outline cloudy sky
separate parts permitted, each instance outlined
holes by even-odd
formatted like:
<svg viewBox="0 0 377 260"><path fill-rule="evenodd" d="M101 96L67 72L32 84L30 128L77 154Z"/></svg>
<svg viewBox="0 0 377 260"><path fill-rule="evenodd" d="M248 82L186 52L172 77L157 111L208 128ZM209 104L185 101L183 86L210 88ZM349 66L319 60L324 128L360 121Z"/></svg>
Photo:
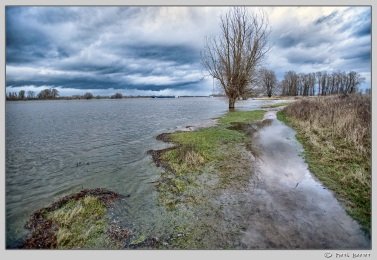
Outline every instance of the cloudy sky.
<svg viewBox="0 0 377 260"><path fill-rule="evenodd" d="M203 69L200 62L200 55L206 36L217 35L219 28L219 16L227 11L227 7L6 7L6 81L7 91L32 90L37 92L47 87L57 87L62 95L82 94L88 91L102 95L110 95L117 91L127 95L207 95L212 93L212 80ZM268 16L271 28L269 43L271 49L263 65L276 71L278 79L282 79L285 72L292 69L297 72L334 71L358 71L365 79L362 88L370 87L371 78L371 9L367 7L263 7ZM250 7L250 12L257 11L258 7Z"/></svg>

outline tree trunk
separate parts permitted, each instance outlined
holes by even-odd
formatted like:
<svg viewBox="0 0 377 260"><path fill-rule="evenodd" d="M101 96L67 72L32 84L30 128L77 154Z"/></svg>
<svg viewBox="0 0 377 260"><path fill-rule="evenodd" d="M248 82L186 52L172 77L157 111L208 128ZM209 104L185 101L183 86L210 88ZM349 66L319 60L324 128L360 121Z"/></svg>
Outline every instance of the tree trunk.
<svg viewBox="0 0 377 260"><path fill-rule="evenodd" d="M229 110L234 110L235 106L236 99L234 98L229 98Z"/></svg>

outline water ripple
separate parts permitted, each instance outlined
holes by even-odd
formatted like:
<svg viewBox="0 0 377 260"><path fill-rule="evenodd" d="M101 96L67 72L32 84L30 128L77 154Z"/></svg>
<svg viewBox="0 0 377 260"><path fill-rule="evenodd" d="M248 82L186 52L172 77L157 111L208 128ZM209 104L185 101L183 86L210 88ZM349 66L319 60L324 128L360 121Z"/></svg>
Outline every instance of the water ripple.
<svg viewBox="0 0 377 260"><path fill-rule="evenodd" d="M134 216L132 219L146 225L153 225L157 219L164 217L157 206L154 188L149 182L158 178L159 170L154 166L146 152L150 149L157 149L166 145L154 139L160 132L173 131L179 126L195 125L201 122L221 115L227 111L227 103L225 99L209 98L188 98L186 99L139 99L78 101L6 102L6 203L7 245L12 244L24 234L23 226L27 218L33 211L50 203L62 195L84 188L104 187L123 194L131 194L128 202ZM238 106L242 109L256 108L266 103L257 101L239 101Z"/></svg>

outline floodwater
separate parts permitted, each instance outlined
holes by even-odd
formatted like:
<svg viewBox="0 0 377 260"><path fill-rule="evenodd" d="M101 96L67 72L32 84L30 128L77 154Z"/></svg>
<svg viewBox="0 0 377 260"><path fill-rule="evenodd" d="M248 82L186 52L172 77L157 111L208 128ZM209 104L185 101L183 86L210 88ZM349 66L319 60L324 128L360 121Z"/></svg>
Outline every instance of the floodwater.
<svg viewBox="0 0 377 260"><path fill-rule="evenodd" d="M370 248L370 240L364 236L358 224L349 217L331 192L313 177L301 155L302 148L295 138L295 132L277 120L275 112L268 112L265 116L273 122L256 133L253 138L254 147L259 153L255 158L245 150L254 160L250 168L250 183L244 187L231 188L220 191L202 208L191 208L181 204L176 211L170 211L159 205L155 182L159 177L162 169L156 167L147 152L151 149L162 149L169 145L154 139L158 134L183 129L194 129L199 126L213 124L213 119L227 112L227 101L219 98L185 98L181 99L142 99L11 102L6 102L6 240L8 249L17 246L26 232L23 226L32 212L51 203L60 197L85 188L106 188L130 197L118 202L110 212L112 220L136 232L135 236L153 236L163 240L183 226L194 226L208 227L199 233L201 237L193 237L198 243L185 247L208 249L233 248L244 249L326 249L355 249ZM241 110L251 110L276 101L239 101L236 106Z"/></svg>
<svg viewBox="0 0 377 260"><path fill-rule="evenodd" d="M161 169L156 167L146 152L151 149L163 149L167 144L154 140L157 135L164 132L172 132L186 127L212 123L212 119L227 112L227 101L219 98L142 99L102 100L87 100L6 102L6 242L8 248L16 246L25 234L24 224L32 212L51 203L58 198L85 188L106 188L122 194L131 195L116 217L122 222L125 218L130 225L141 232L147 232L158 236L167 232L174 222L187 216L174 216L157 205L157 193L153 183L159 178ZM237 102L237 108L241 110L256 109L263 105L276 102L250 100Z"/></svg>
<svg viewBox="0 0 377 260"><path fill-rule="evenodd" d="M240 248L257 249L353 249L367 249L371 246L370 241L362 232L357 222L350 218L331 192L327 189L309 172L308 167L304 160L300 155L303 151L302 147L296 140L294 131L276 119L276 111L267 112L264 118L272 120L271 125L265 127L255 134L253 143L259 154L256 158L253 178L251 179L249 187L241 193L223 194L222 203L226 206L224 210L226 215L230 218L239 217L238 222L242 222L244 226L241 237Z"/></svg>

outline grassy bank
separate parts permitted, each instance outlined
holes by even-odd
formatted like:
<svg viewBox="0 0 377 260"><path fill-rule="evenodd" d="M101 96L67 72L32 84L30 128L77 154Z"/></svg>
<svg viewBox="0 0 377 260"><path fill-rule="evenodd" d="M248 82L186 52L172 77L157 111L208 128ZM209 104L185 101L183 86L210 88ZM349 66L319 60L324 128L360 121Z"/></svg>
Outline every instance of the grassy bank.
<svg viewBox="0 0 377 260"><path fill-rule="evenodd" d="M293 127L297 132L297 137L304 147L306 160L312 173L316 175L326 186L336 193L339 200L343 202L348 213L361 224L369 234L371 226L371 101L370 97L360 96L350 96L348 97L325 97L298 101L288 106L282 111L278 113L278 118Z"/></svg>
<svg viewBox="0 0 377 260"><path fill-rule="evenodd" d="M290 102L280 102L282 103L278 103L269 105L262 106L262 108L275 108L289 105L290 104L292 103Z"/></svg>
<svg viewBox="0 0 377 260"><path fill-rule="evenodd" d="M174 226L173 239L169 241L169 248L191 249L214 248L226 248L239 236L239 232L242 228L239 223L235 223L230 227L224 220L222 209L216 198L225 192L229 192L241 190L248 186L252 173L252 166L255 160L250 152L250 133L249 128L256 129L262 125L259 120L263 118L265 111L230 112L218 119L217 126L186 132L178 132L160 135L157 139L173 143L173 147L158 151L153 151L152 155L156 164L164 168L157 186L159 197L159 203L174 214L179 214L183 219L191 219L187 222L180 221ZM256 127L247 127L251 124Z"/></svg>
<svg viewBox="0 0 377 260"><path fill-rule="evenodd" d="M158 135L157 139L172 143L173 147L157 151L151 151L154 162L164 168L157 186L159 203L166 209L179 216L180 220L175 223L172 238L169 242L168 248L177 249L227 248L232 245L232 241L236 241L240 231L246 228L240 223L233 223L231 227L224 219L224 214L219 196L225 193L237 192L246 188L253 173L252 166L255 160L250 150L250 135L264 124L263 118L265 111L259 110L257 111L242 111L230 112L218 119L216 126L198 129L194 131L178 132Z"/></svg>
<svg viewBox="0 0 377 260"><path fill-rule="evenodd" d="M262 119L265 111L260 110L256 111L244 111L230 112L220 118L216 126L188 132L179 132L168 134L164 134L160 139L170 142L175 144L174 148L170 148L154 154L154 160L158 161L158 165L162 165L165 169L158 187L160 194L160 202L169 208L174 208L179 202L197 202L203 199L202 192L198 180L201 175L201 180L206 176L210 179L216 179L216 184L210 189L224 188L231 184L246 182L250 176L250 154L246 149L247 138L245 133L234 128L234 124L249 124Z"/></svg>

